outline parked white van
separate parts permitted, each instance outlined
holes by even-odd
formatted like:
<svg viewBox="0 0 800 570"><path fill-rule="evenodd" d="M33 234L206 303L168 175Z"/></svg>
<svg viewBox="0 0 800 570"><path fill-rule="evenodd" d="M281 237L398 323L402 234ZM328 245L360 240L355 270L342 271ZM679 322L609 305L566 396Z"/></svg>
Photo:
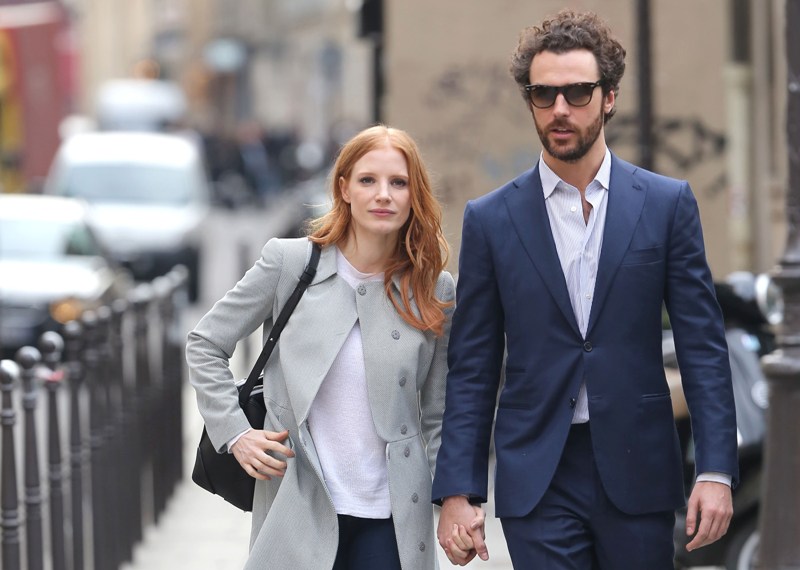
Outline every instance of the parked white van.
<svg viewBox="0 0 800 570"><path fill-rule="evenodd" d="M210 206L210 191L200 151L196 143L177 135L140 132L78 133L66 139L58 150L44 187L44 193L82 198L89 203L92 223L105 247L124 265L129 267L136 279L148 280L165 273L178 262L187 265L190 275L190 298L196 299L198 294L201 234Z"/></svg>

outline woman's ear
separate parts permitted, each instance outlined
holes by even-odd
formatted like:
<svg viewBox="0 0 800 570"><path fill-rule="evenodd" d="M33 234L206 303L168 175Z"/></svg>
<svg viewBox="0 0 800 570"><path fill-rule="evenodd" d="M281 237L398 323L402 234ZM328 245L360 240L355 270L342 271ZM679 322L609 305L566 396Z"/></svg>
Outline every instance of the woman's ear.
<svg viewBox="0 0 800 570"><path fill-rule="evenodd" d="M345 178L340 176L338 180L339 188L343 199L346 203L350 204L350 198L348 189L347 184Z"/></svg>

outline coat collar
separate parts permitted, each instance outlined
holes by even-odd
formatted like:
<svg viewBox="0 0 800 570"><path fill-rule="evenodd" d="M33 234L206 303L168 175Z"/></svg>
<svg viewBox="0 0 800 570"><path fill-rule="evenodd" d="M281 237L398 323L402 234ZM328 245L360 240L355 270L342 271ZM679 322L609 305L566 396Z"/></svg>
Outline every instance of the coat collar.
<svg viewBox="0 0 800 570"><path fill-rule="evenodd" d="M311 286L321 283L333 276L338 274L336 256L336 246L329 245L323 248L321 254L316 274L311 284ZM396 293L400 294L401 290L401 274L395 273L392 277L392 282ZM413 298L413 293L409 291L410 298Z"/></svg>

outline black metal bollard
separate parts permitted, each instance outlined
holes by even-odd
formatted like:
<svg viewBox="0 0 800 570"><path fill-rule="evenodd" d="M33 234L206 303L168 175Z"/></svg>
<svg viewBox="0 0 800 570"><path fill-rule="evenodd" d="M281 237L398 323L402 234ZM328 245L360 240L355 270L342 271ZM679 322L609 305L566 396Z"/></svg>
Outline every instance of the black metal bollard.
<svg viewBox="0 0 800 570"><path fill-rule="evenodd" d="M182 300L186 298L186 290L188 283L188 271L185 266L176 266L167 275L170 285L170 293L167 297L164 312L166 325L164 341L164 352L166 356L165 368L168 390L172 404L171 446L172 450L183 450L183 390L185 338L181 323L181 319L183 308ZM171 454L172 484L172 491L183 478L183 451Z"/></svg>
<svg viewBox="0 0 800 570"><path fill-rule="evenodd" d="M154 428L161 437L151 438L150 442L153 448L153 467L152 471L153 491L153 505L156 522L165 508L168 494L168 454L175 451L169 448L170 416L173 412L170 408L166 387L165 368L166 356L163 349L163 336L165 332L165 324L163 312L164 299L167 294L169 284L164 276L153 279L149 333L152 334L149 357L151 375L152 419Z"/></svg>
<svg viewBox="0 0 800 570"><path fill-rule="evenodd" d="M2 484L0 491L0 525L2 529L2 569L7 570L20 570L21 565L19 496L18 498L14 430L16 419L16 413L14 409L12 395L14 384L19 379L20 373L18 365L12 360L1 360L0 365L0 389L2 393L2 406L1 410L2 426L2 462L0 469Z"/></svg>
<svg viewBox="0 0 800 570"><path fill-rule="evenodd" d="M134 391L138 402L136 427L139 446L139 467L141 482L141 505L144 510L141 514L143 523L156 520L156 515L153 509L153 442L161 435L155 430L154 419L150 361L149 310L153 289L148 285L139 285L134 292L133 300L135 317L135 380Z"/></svg>
<svg viewBox="0 0 800 570"><path fill-rule="evenodd" d="M36 368L41 361L41 353L34 347L27 346L19 349L14 357L21 368L21 375L23 386L23 409L25 426L24 467L26 517L26 547L28 570L42 570L44 566L44 543L42 513L42 498L39 463L38 444L35 415L37 397L35 381L36 377Z"/></svg>
<svg viewBox="0 0 800 570"><path fill-rule="evenodd" d="M65 526L66 522L64 511L64 473L61 449L61 435L58 405L58 393L65 373L59 367L64 347L64 342L61 336L54 332L45 332L40 339L39 344L43 360L49 371L45 381L47 392L48 460L51 552L52 570L66 570Z"/></svg>
<svg viewBox="0 0 800 570"><path fill-rule="evenodd" d="M111 359L110 384L112 388L111 411L116 434L112 452L117 478L125 492L117 494L116 532L118 533L117 552L119 564L132 560L136 531L132 526L135 519L134 510L140 509L139 504L132 502L134 494L129 492L133 485L138 484L139 478L132 475L140 468L131 450L130 419L126 407L126 380L128 376L126 365L126 332L128 303L123 299L116 299L111 306L111 318L109 340Z"/></svg>
<svg viewBox="0 0 800 570"><path fill-rule="evenodd" d="M81 358L83 347L83 327L78 321L71 321L64 326L65 344L65 369L69 387L69 410L70 487L71 549L72 570L81 570L85 567L83 489L83 469L86 455L83 444L81 423L82 419L80 398L82 391L85 370Z"/></svg>
<svg viewBox="0 0 800 570"><path fill-rule="evenodd" d="M93 311L87 311L81 316L84 329L84 341L83 358L85 366L85 379L89 394L89 427L91 500L92 526L91 537L94 569L98 570L110 568L107 557L107 530L106 511L104 507L105 492L107 485L103 484L107 476L104 453L104 413L102 399L101 374L100 331L97 313Z"/></svg>

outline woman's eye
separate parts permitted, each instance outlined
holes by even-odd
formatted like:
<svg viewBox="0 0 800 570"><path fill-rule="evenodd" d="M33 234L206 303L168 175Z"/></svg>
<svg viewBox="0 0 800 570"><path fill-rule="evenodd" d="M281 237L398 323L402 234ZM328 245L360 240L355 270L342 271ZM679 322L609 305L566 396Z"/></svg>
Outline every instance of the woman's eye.
<svg viewBox="0 0 800 570"><path fill-rule="evenodd" d="M396 187L402 188L406 187L408 183L407 180L403 179L393 179L392 184Z"/></svg>
<svg viewBox="0 0 800 570"><path fill-rule="evenodd" d="M370 184L374 182L374 178L369 176L364 176L359 179L359 183L364 184Z"/></svg>

